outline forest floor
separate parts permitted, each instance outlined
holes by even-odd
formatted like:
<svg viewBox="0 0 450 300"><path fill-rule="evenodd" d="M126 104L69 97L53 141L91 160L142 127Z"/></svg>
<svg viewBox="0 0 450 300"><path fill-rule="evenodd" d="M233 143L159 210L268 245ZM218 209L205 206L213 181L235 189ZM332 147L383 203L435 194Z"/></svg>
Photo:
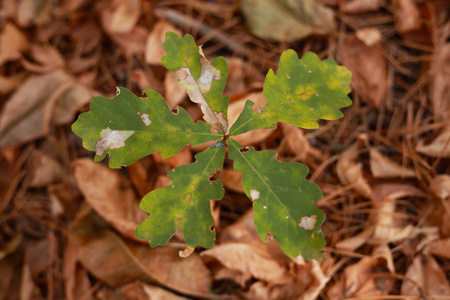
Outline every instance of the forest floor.
<svg viewBox="0 0 450 300"><path fill-rule="evenodd" d="M360 299L450 299L450 3L444 0L341 1L337 0L303 1L301 7L287 8L281 4L296 1L246 0L185 1L105 0L22 0L1 2L0 12L0 299ZM211 206L217 236L216 245L211 249L198 248L189 258L180 258L178 252L184 249L183 236L177 233L167 245L149 249L147 242L133 239L134 227L147 216L138 207L140 199L149 192L170 184L166 173L174 167L191 162L199 149L187 147L174 157L165 160L155 153L120 171L108 169L106 161L93 163L94 153L84 149L80 138L71 132L71 125L79 114L88 110L91 99L96 96L114 97L118 86L124 86L139 95L148 87L162 94L171 108L181 104L195 121L201 118L199 107L188 101L184 88L176 81L180 75L168 72L159 61L164 54L162 45L166 31L191 34L209 59L224 55L229 65L229 76L225 92L230 98L229 119L236 118L247 99L264 102L262 91L265 75L270 68L276 70L281 53L289 47L301 55L310 50L323 59L330 58L352 71L352 106L342 109L344 117L335 121L320 121L320 130L306 130L284 124L241 137L240 142L260 150L276 150L280 161L299 161L310 168L308 179L320 185L324 195L316 204L327 214L322 230L326 239L325 256L322 261L287 258L274 241L263 243L257 235L252 220L251 203L242 191L241 174L226 168L220 175L226 190L224 199Z"/></svg>

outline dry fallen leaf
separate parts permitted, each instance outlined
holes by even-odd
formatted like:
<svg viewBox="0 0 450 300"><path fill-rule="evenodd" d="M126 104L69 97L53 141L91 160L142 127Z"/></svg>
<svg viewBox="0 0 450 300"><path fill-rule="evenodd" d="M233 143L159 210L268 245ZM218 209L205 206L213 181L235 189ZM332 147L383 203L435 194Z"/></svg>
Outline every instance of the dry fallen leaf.
<svg viewBox="0 0 450 300"><path fill-rule="evenodd" d="M316 157L321 157L321 154L319 150L311 146L309 140L305 136L302 129L296 126L284 123L280 124L281 128L282 126L284 136L277 150L278 153L282 153L286 151L295 155L292 161L305 161L308 155L312 155Z"/></svg>
<svg viewBox="0 0 450 300"><path fill-rule="evenodd" d="M446 158L450 157L450 126L446 126L443 130L430 144L424 146L423 140L419 141L416 147L416 151L432 157L446 157Z"/></svg>
<svg viewBox="0 0 450 300"><path fill-rule="evenodd" d="M355 190L361 195L368 199L372 199L372 192L371 188L363 175L362 164L363 163L357 162L358 156L358 143L356 143L342 153L340 158L337 163L336 168L337 174L341 183L345 186L352 185Z"/></svg>
<svg viewBox="0 0 450 300"><path fill-rule="evenodd" d="M4 106L0 119L0 147L29 141L48 134L53 110L59 98L73 86L74 82L73 78L60 69L48 74L33 76L29 76L17 91L12 95Z"/></svg>
<svg viewBox="0 0 450 300"><path fill-rule="evenodd" d="M139 281L128 284L115 291L116 297L125 299L148 300L171 300L169 299L178 300L187 300L191 298L182 297L175 294L162 288L152 285L147 284ZM105 299L111 299L110 297Z"/></svg>
<svg viewBox="0 0 450 300"><path fill-rule="evenodd" d="M345 0L339 2L340 6L339 7L342 12L353 14L366 13L364 12L374 11L378 10L381 4L381 0Z"/></svg>
<svg viewBox="0 0 450 300"><path fill-rule="evenodd" d="M401 289L401 295L422 295L422 292L429 299L439 299L432 296L437 296L444 297L450 295L450 286L442 269L433 257L424 255L417 255L409 267L405 276L412 280L404 280ZM420 287L422 291L417 290Z"/></svg>
<svg viewBox="0 0 450 300"><path fill-rule="evenodd" d="M32 45L30 49L30 54L35 62L31 62L23 58L21 61L24 67L28 70L32 72L39 73L48 73L56 69L64 67L65 63L63 56L58 52L58 50L50 46Z"/></svg>
<svg viewBox="0 0 450 300"><path fill-rule="evenodd" d="M31 25L42 25L50 22L52 12L53 4L52 0L21 0L18 7L17 22L20 26L25 27Z"/></svg>
<svg viewBox="0 0 450 300"><path fill-rule="evenodd" d="M413 170L399 165L380 153L379 151L374 148L370 148L370 168L373 176L377 178L414 178L417 176L415 171Z"/></svg>
<svg viewBox="0 0 450 300"><path fill-rule="evenodd" d="M63 170L59 162L51 156L36 150L32 155L33 164L35 169L30 186L36 188L41 188L61 180L63 175Z"/></svg>
<svg viewBox="0 0 450 300"><path fill-rule="evenodd" d="M289 283L290 280L284 267L269 257L266 257L258 252L250 245L242 243L227 243L225 244L217 245L213 248L202 252L201 255L207 264L212 260L218 260L225 268L218 272L215 276L215 280L220 280L229 279L234 281L244 287L253 278L266 281L275 284L282 284Z"/></svg>
<svg viewBox="0 0 450 300"><path fill-rule="evenodd" d="M382 54L382 49L379 44L373 44L378 38L373 38L374 32L378 30L372 27L370 37L367 36L367 29L363 32L358 32L353 36L349 38L342 44L341 53L343 63L353 74L350 86L361 96L364 101L373 105L377 108L379 108L387 92L387 69L386 62ZM367 45L369 37L371 46Z"/></svg>
<svg viewBox="0 0 450 300"><path fill-rule="evenodd" d="M412 0L394 0L393 3L395 22L396 30L400 33L404 33L415 30L419 29L421 25L420 13L416 2Z"/></svg>
<svg viewBox="0 0 450 300"><path fill-rule="evenodd" d="M345 268L343 276L341 276L338 282L331 286L327 293L330 300L338 300L352 297L364 299L364 297L375 296L380 296L387 295L392 288L393 284L393 279L389 276L389 272L386 259L378 256L369 256L361 259L360 261ZM386 276L381 275L386 272Z"/></svg>
<svg viewBox="0 0 450 300"><path fill-rule="evenodd" d="M186 89L177 81L184 76L184 71L179 70L176 72L166 72L164 80L165 94L165 99L168 105L171 110L175 108L178 105L187 97Z"/></svg>
<svg viewBox="0 0 450 300"><path fill-rule="evenodd" d="M317 2L312 0L296 1L292 1L284 0L280 1L268 0L245 0L241 2L241 10L244 15L252 33L260 38L269 40L278 41L289 42L304 38L312 34L328 34L334 31L336 26L333 11Z"/></svg>
<svg viewBox="0 0 450 300"><path fill-rule="evenodd" d="M209 271L195 252L187 258L179 258L177 247L157 247L152 249L147 245L141 245L131 242L126 243L115 233L96 215L83 212L69 228L69 246L74 249L73 253L77 260L95 277L113 287L119 287L137 280L154 283L169 290L196 298L210 298L211 276Z"/></svg>
<svg viewBox="0 0 450 300"><path fill-rule="evenodd" d="M87 201L97 212L100 215L122 234L130 239L137 240L134 235L137 224L144 220L147 215L138 208L138 201L131 187L123 187L122 179L118 173L100 164L94 162L90 159L85 158L77 160L72 163L72 169L77 181L78 186Z"/></svg>
<svg viewBox="0 0 450 300"><path fill-rule="evenodd" d="M0 36L0 66L7 61L13 60L17 59L21 57L23 52L25 52L29 47L29 43L26 37L16 26L11 23L6 23L4 26Z"/></svg>
<svg viewBox="0 0 450 300"><path fill-rule="evenodd" d="M12 145L27 142L45 135L49 133L52 118L56 112L56 118L55 122L58 124L65 124L72 121L78 109L90 101L91 97L96 94L79 83L71 76L61 69L58 69L50 73L41 75L34 75L30 76L24 81L20 87L7 101L0 116L0 147Z"/></svg>
<svg viewBox="0 0 450 300"><path fill-rule="evenodd" d="M141 14L141 0L114 0L116 6L113 11L108 28L109 32L120 33L127 33L131 31L135 26Z"/></svg>
<svg viewBox="0 0 450 300"><path fill-rule="evenodd" d="M446 42L448 38L444 36L440 44L436 49L435 54L431 63L431 73L434 75L430 83L431 96L431 100L433 107L433 114L438 119L440 118L444 120L449 118L450 105L450 101L448 101L448 96L450 93L450 80L448 80L450 69L450 43ZM450 24L447 28L449 28L447 31L450 31Z"/></svg>
<svg viewBox="0 0 450 300"><path fill-rule="evenodd" d="M221 232L220 238L221 244L216 246L212 249L202 252L201 256L209 263L220 262L220 267L215 269L214 275L215 279L224 278L233 280L242 285L251 282L251 278L260 279L251 285L249 291L244 294L247 299L315 299L322 290L330 278L325 275L317 260L305 261L302 257L292 260L285 255L275 240L271 240L267 243L262 242L256 231L253 219L253 211L249 210L232 225Z"/></svg>

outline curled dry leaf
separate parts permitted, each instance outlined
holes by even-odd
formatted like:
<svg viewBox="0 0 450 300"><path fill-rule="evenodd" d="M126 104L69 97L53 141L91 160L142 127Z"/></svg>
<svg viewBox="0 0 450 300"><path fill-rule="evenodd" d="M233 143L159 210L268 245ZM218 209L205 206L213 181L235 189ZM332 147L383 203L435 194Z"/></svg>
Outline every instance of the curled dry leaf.
<svg viewBox="0 0 450 300"><path fill-rule="evenodd" d="M377 178L399 178L397 177L404 178L414 178L417 176L415 171L413 170L399 165L380 153L379 151L374 148L370 148L370 168L373 176Z"/></svg>
<svg viewBox="0 0 450 300"><path fill-rule="evenodd" d="M341 183L345 186L352 185L357 192L368 199L372 199L372 192L371 188L368 183L364 177L362 169L362 163L356 161L358 158L358 149L359 147L357 142L350 147L342 153L341 157L337 163L337 174Z"/></svg>
<svg viewBox="0 0 450 300"><path fill-rule="evenodd" d="M377 108L379 108L384 98L387 91L387 69L386 62L382 54L382 49L378 43L374 43L379 39L378 34L374 33L378 29L364 29L364 32L360 32L346 40L342 45L341 52L343 63L352 73L352 80L350 86L361 96L364 101L373 105ZM369 47L366 43L370 43Z"/></svg>
<svg viewBox="0 0 450 300"><path fill-rule="evenodd" d="M162 300L167 299L180 300L187 300L191 298L183 297L175 294L165 289L138 281L134 282L126 285L115 291L115 296L118 297L113 299L139 299L143 300L148 299L148 300L155 299L160 299Z"/></svg>
<svg viewBox="0 0 450 300"><path fill-rule="evenodd" d="M417 255L404 276L412 280L404 280L401 289L401 295L410 295L441 296L446 296L450 295L450 286L443 271L440 266L433 257L424 255ZM439 299L431 297L427 299ZM419 291L418 286L423 290Z"/></svg>
<svg viewBox="0 0 450 300"><path fill-rule="evenodd" d="M244 288L252 277L261 280L277 284L289 283L289 279L285 269L274 260L258 253L249 245L242 243L228 243L226 244L218 245L211 249L202 252L201 255L208 264L212 259L218 261L227 269L217 273L215 277L216 280L230 279L235 281Z"/></svg>
<svg viewBox="0 0 450 300"><path fill-rule="evenodd" d="M318 262L314 260L308 261L300 259L292 260L283 253L276 241L270 239L268 243L262 242L256 231L253 219L253 211L249 210L232 225L228 226L221 234L220 238L221 244L212 249L202 252L201 256L208 262L219 261L222 267L215 273L215 278L225 278L233 280L244 286L252 276L260 280L251 285L249 291L245 296L249 299L315 299L322 290L330 278L324 274Z"/></svg>
<svg viewBox="0 0 450 300"><path fill-rule="evenodd" d="M63 175L63 170L61 166L58 161L49 155L46 154L39 151L34 151L34 153L32 156L33 163L35 170L30 186L34 188L41 188L61 180Z"/></svg>
<svg viewBox="0 0 450 300"><path fill-rule="evenodd" d="M446 238L446 239L432 241L427 247L426 249L425 254L429 254L437 256L446 259L450 259L450 250L449 252L450 246L450 238Z"/></svg>
<svg viewBox="0 0 450 300"><path fill-rule="evenodd" d="M448 80L448 75L450 71L450 43L444 41L448 39L444 36L440 47L437 47L431 65L431 69L434 75L430 83L431 99L433 107L433 113L437 120L440 118L444 120L448 119L450 108L450 101L448 101L448 96L450 93L450 80Z"/></svg>
<svg viewBox="0 0 450 300"><path fill-rule="evenodd" d="M21 0L18 7L17 22L20 26L25 27L31 25L42 25L50 22L51 18L53 2L52 0Z"/></svg>
<svg viewBox="0 0 450 300"><path fill-rule="evenodd" d="M35 76L29 76L18 90L12 95L4 106L0 120L0 147L26 142L48 134L53 110L58 99L72 87L75 82L71 76L61 70L57 70L51 73Z"/></svg>
<svg viewBox="0 0 450 300"><path fill-rule="evenodd" d="M429 190L437 199L435 204L435 208L428 217L428 222L439 227L440 233L445 237L450 237L450 177L449 175L441 175L436 177L431 181L430 185Z"/></svg>
<svg viewBox="0 0 450 300"><path fill-rule="evenodd" d="M312 155L315 157L321 157L321 154L319 150L311 146L309 140L305 136L302 129L294 125L283 123L280 124L283 130L284 136L281 142L277 152L282 152L287 151L294 154L296 156L291 160L298 161L296 160L304 161L308 155Z"/></svg>
<svg viewBox="0 0 450 300"><path fill-rule="evenodd" d="M419 29L421 25L420 13L416 2L412 0L394 0L393 3L395 23L396 30L400 33L404 33L415 30Z"/></svg>
<svg viewBox="0 0 450 300"><path fill-rule="evenodd" d="M124 188L121 178L118 173L106 167L93 162L91 159L80 159L72 163L72 169L77 181L78 186L87 201L97 212L100 215L122 234L129 238L136 240L134 233L138 223L145 219L146 215L138 207L134 192L130 187Z"/></svg>
<svg viewBox="0 0 450 300"><path fill-rule="evenodd" d="M141 12L141 0L119 0L115 1L117 6L113 10L108 29L112 32L117 33L127 33L131 31L135 26L140 16Z"/></svg>
<svg viewBox="0 0 450 300"><path fill-rule="evenodd" d="M21 57L23 52L29 48L29 43L26 37L16 26L11 23L6 23L4 26L0 36L0 64L1 66L4 62L17 59Z"/></svg>
<svg viewBox="0 0 450 300"><path fill-rule="evenodd" d="M450 176L448 175L441 175L437 176L431 181L430 186L430 192L438 198L442 200L450 200Z"/></svg>
<svg viewBox="0 0 450 300"><path fill-rule="evenodd" d="M119 287L137 280L155 283L160 286L180 294L188 295L194 298L210 298L211 274L195 252L187 258L180 258L176 247L159 247L151 249L146 245L141 245L130 242L125 242L116 234L107 227L101 219L91 213L82 215L72 224L69 230L69 246L74 249L73 253L77 260L95 277L113 287Z"/></svg>
<svg viewBox="0 0 450 300"><path fill-rule="evenodd" d="M392 288L393 284L393 279L389 280L389 271L387 267L387 263L385 258L373 256L369 256L363 258L356 263L345 268L343 276L341 276L339 281L330 287L327 294L330 300L335 300L344 299L348 297L361 297L362 300L367 296L380 296L387 295ZM386 276L374 276L375 274L379 274L381 273L387 273Z"/></svg>
<svg viewBox="0 0 450 300"><path fill-rule="evenodd" d="M425 146L423 140L419 141L416 147L416 151L432 157L441 157L450 158L450 126L448 126L443 129L443 131L429 144Z"/></svg>
<svg viewBox="0 0 450 300"><path fill-rule="evenodd" d="M65 63L63 56L53 47L49 46L32 45L30 51L31 56L35 62L31 62L25 59L22 59L22 63L24 67L28 70L32 72L41 73L47 73L52 71L56 69L64 67Z"/></svg>
<svg viewBox="0 0 450 300"><path fill-rule="evenodd" d="M278 41L289 42L304 38L312 34L328 34L334 31L336 26L333 11L317 2L312 0L296 1L292 1L284 0L280 1L268 0L260 0L256 1L250 0L245 0L241 2L241 10L244 15L252 33L260 38L269 40Z"/></svg>
<svg viewBox="0 0 450 300"><path fill-rule="evenodd" d="M366 13L364 12L374 11L378 10L381 4L381 0L347 0L343 1L340 1L340 7L339 7L342 12L353 14Z"/></svg>
<svg viewBox="0 0 450 300"><path fill-rule="evenodd" d="M396 203L398 198L409 196L427 197L425 193L412 185L406 184L391 184L387 183L378 185L373 188L372 198L375 208L376 213L371 216L369 221L371 225L365 226L363 231L353 236L336 243L336 248L351 251L355 250L366 243L378 245L396 241L401 241L407 238L411 238L421 233L426 232L427 228L416 228L411 225L402 223L401 218L396 217Z"/></svg>

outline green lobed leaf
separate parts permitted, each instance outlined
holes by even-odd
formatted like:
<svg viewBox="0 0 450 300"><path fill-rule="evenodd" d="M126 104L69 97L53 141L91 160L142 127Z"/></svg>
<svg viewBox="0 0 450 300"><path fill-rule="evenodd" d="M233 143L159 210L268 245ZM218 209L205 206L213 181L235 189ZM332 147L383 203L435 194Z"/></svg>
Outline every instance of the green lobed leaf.
<svg viewBox="0 0 450 300"><path fill-rule="evenodd" d="M309 129L318 127L317 119L333 120L343 116L339 108L351 105L351 100L346 95L351 91L349 87L351 79L351 73L344 66L337 66L335 62L329 59L321 61L315 53L307 52L300 60L295 51L289 49L282 54L276 76L271 69L267 74L263 90L264 95L267 100L267 104L256 111L252 111L253 102L247 101L243 111L230 130L230 135L236 135L260 128L276 128L276 122L282 122Z"/></svg>
<svg viewBox="0 0 450 300"><path fill-rule="evenodd" d="M239 151L243 147L232 138L228 139L229 156L233 161L234 170L243 172L243 185L246 195L253 201L254 219L257 232L261 239L266 242L271 235L277 241L281 248L289 257L294 258L301 254L305 259L322 259L321 251L325 243L320 227L326 218L322 212L314 203L322 197L322 193L317 185L304 179L308 172L308 168L302 164L295 162L280 162L273 157L277 153L273 151L257 151L251 146L248 151Z"/></svg>
<svg viewBox="0 0 450 300"><path fill-rule="evenodd" d="M141 99L125 88L119 88L119 94L112 99L101 97L94 98L90 105L90 111L80 115L78 119L72 126L72 131L83 139L83 145L87 150L96 151L96 161L102 160L108 151L111 157L108 165L112 168L118 168L124 165L130 165L141 158L155 152L161 152L161 157L166 158L172 156L182 150L184 146L192 142L193 146L221 138L219 134L211 133L211 126L201 121L194 122L183 108L179 107L176 115L172 113L161 95L152 90L146 90L147 98Z"/></svg>
<svg viewBox="0 0 450 300"><path fill-rule="evenodd" d="M216 232L211 229L213 221L210 211L210 200L221 200L224 194L221 180L210 181L210 177L216 172L222 169L225 153L225 144L218 142L214 147L210 147L195 156L196 162L176 168L168 172L168 177L173 181L172 185L151 192L144 197L140 204L140 208L151 215L137 227L135 234L137 238L149 240L151 247L167 243L174 234L176 229L180 230L184 237L187 247L192 250L198 245L208 248L213 246Z"/></svg>
<svg viewBox="0 0 450 300"><path fill-rule="evenodd" d="M164 66L168 69L173 72L183 69L186 73L186 78L179 81L186 89L191 101L199 104L204 115L205 121L213 126L219 131L225 134L228 129L227 116L227 110L229 97L223 97L223 93L228 75L228 67L224 57L218 57L211 64L203 55L200 48L196 46L194 39L187 33L182 39L178 34L171 32L167 32L164 44L164 48L167 53L162 59Z"/></svg>

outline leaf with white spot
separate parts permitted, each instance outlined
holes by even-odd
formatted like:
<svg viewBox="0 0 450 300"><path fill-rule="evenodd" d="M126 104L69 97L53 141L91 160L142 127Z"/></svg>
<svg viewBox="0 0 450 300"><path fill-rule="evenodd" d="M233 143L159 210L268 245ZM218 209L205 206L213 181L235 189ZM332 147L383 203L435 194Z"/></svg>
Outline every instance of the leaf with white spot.
<svg viewBox="0 0 450 300"><path fill-rule="evenodd" d="M236 135L260 128L276 128L276 122L288 123L300 127L310 129L319 127L316 120L320 119L331 120L337 119L343 116L339 108L349 106L351 102L347 95L350 91L351 74L344 66L337 66L333 60L321 60L313 53L307 52L300 60L294 50L287 50L281 56L277 76L271 69L267 74L263 90L267 102L265 106L260 107L255 111L251 110L254 104L251 100L247 102L243 111L230 130L230 135Z"/></svg>
<svg viewBox="0 0 450 300"><path fill-rule="evenodd" d="M199 105L204 116L204 120L211 125L218 131L222 133L226 133L228 129L227 112L229 97L223 97L223 93L228 73L228 67L224 57L218 57L211 64L202 53L201 48L197 47L193 38L187 33L182 39L178 34L171 32L167 32L164 48L168 54L162 58L163 65L171 71L175 72L181 69L186 72L186 78L179 81L185 88L191 100Z"/></svg>
<svg viewBox="0 0 450 300"><path fill-rule="evenodd" d="M83 146L87 149L96 152L95 160L99 161L105 158L106 153L110 153L109 167L118 168L124 165L130 165L141 158L155 152L161 152L161 156L165 158L175 155L191 142L194 146L210 141L219 139L222 135L211 133L211 126L201 121L194 123L187 113L183 108L178 108L178 114L172 113L163 98L156 92L152 90L146 90L147 98L140 98L124 88L119 88L119 94L112 99L101 97L94 98L90 105L90 111L80 115L78 119L72 126L72 131L83 139Z"/></svg>
<svg viewBox="0 0 450 300"><path fill-rule="evenodd" d="M228 139L229 156L233 161L233 169L243 173L243 187L248 197L253 200L254 220L258 234L263 241L267 242L267 237L273 237L279 244L281 248L289 257L294 258L301 254L305 259L322 259L321 251L325 243L320 227L324 221L325 217L322 212L314 203L322 197L322 193L317 185L304 179L308 172L308 168L302 164L295 162L281 162L272 157L277 153L273 151L257 151L251 146L248 151L241 151L242 146L233 139Z"/></svg>
<svg viewBox="0 0 450 300"><path fill-rule="evenodd" d="M136 228L136 237L149 240L150 247L166 244L175 233L177 228L184 236L187 248L181 255L186 256L198 245L208 248L213 246L216 232L212 229L213 221L210 210L210 200L220 200L224 194L221 180L211 181L210 177L222 169L225 153L225 147L210 147L196 155L196 162L176 168L168 172L168 177L173 181L172 185L151 192L144 197L140 205L141 209L151 215Z"/></svg>

